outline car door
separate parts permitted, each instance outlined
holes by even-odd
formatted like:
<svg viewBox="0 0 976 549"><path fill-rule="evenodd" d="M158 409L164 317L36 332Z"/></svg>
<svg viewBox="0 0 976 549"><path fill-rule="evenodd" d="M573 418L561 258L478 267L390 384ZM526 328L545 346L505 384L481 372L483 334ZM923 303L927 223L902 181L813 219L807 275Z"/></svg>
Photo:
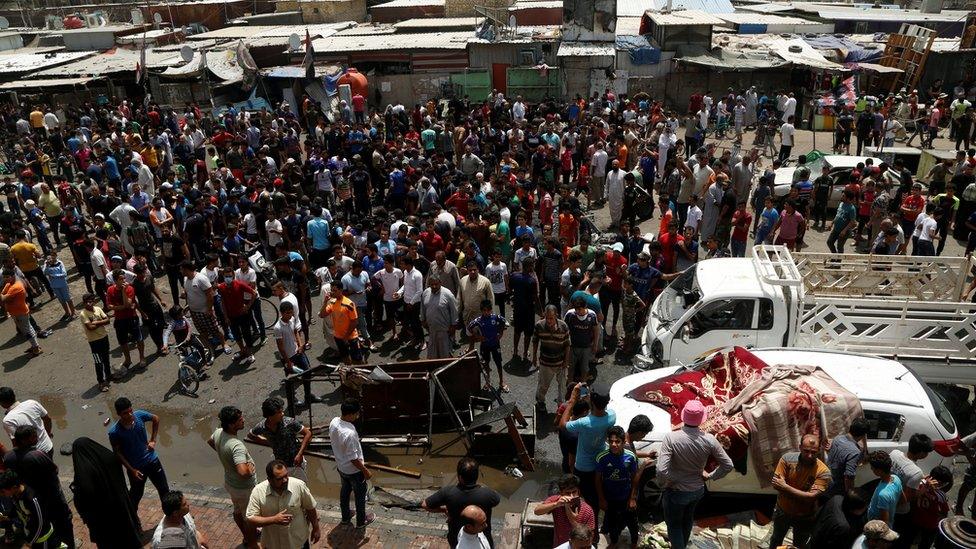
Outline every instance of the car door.
<svg viewBox="0 0 976 549"><path fill-rule="evenodd" d="M752 298L720 298L704 304L694 312L677 332L681 336L672 340L671 356L685 364L695 357L704 356L716 350L729 346L754 347L757 341L756 318L756 300Z"/></svg>
<svg viewBox="0 0 976 549"><path fill-rule="evenodd" d="M869 453L878 450L888 453L897 449L907 451L907 439L909 435L905 434L906 417L895 411L866 408L862 411L869 425L867 440ZM859 467L855 480L855 486L862 486L878 479L866 463Z"/></svg>
<svg viewBox="0 0 976 549"><path fill-rule="evenodd" d="M838 207L843 197L843 192L846 187L851 181L852 168L838 168L831 171L831 175L833 182L828 201L828 208L834 209Z"/></svg>

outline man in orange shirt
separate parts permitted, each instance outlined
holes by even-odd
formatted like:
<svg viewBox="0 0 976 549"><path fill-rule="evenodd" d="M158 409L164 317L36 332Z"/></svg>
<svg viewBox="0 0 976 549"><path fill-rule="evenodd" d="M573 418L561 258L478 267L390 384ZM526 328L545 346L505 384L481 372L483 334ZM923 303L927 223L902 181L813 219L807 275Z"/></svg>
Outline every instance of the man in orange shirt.
<svg viewBox="0 0 976 549"><path fill-rule="evenodd" d="M565 239L567 246L571 247L577 245L578 236L579 222L571 211L567 204L563 203L559 207L560 212L558 217L559 229L559 239Z"/></svg>
<svg viewBox="0 0 976 549"><path fill-rule="evenodd" d="M340 359L347 364L358 363L363 363L362 351L359 344L359 336L357 328L358 316L356 305L341 291L337 287L333 287L332 294L325 296L325 304L319 317L332 317L334 336Z"/></svg>
<svg viewBox="0 0 976 549"><path fill-rule="evenodd" d="M32 357L40 355L42 351L38 344L35 332L30 321L30 312L26 301L27 293L23 283L16 278L15 270L5 269L3 273L4 285L0 294L5 310L14 320L17 330L28 339L31 345L27 352Z"/></svg>

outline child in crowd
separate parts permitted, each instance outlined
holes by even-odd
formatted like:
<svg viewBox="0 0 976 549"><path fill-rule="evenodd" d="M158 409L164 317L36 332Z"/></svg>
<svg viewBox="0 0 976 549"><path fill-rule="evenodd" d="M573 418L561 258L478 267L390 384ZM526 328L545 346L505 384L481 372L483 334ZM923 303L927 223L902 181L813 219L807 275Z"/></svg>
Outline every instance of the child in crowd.
<svg viewBox="0 0 976 549"><path fill-rule="evenodd" d="M67 281L67 270L64 264L58 257L57 251L52 248L48 253L44 268L44 273L47 278L54 293L64 310L65 314L61 317L60 322L70 321L76 317L76 312L71 297Z"/></svg>

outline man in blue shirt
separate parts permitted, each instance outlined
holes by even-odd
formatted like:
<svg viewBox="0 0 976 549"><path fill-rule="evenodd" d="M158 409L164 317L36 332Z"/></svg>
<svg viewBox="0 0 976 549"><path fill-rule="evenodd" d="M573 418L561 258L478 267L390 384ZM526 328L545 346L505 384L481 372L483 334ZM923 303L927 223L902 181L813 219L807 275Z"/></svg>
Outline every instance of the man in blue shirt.
<svg viewBox="0 0 976 549"><path fill-rule="evenodd" d="M827 242L828 247L832 253L844 254L844 245L849 236L851 231L856 225L857 220L856 211L854 204L855 198L854 192L850 190L844 190L842 201L838 207Z"/></svg>
<svg viewBox="0 0 976 549"><path fill-rule="evenodd" d="M606 449L606 438L608 429L616 424L616 415L612 410L608 410L609 396L608 391L589 390L588 394L591 406L590 413L585 417L570 421L572 410L579 399L586 384L578 382L574 387L570 398L563 412L559 426L578 436L574 469L580 481L580 493L583 498L593 509L596 523L599 518L599 499L596 486L597 455Z"/></svg>
<svg viewBox="0 0 976 549"><path fill-rule="evenodd" d="M306 225L306 234L309 246L309 261L313 270L325 266L330 254L330 227L328 221L322 217L323 211L323 207L314 204L311 209L311 218Z"/></svg>
<svg viewBox="0 0 976 549"><path fill-rule="evenodd" d="M147 477L154 485L161 500L169 491L165 472L155 451L156 439L159 429L159 417L144 410L133 410L131 401L123 396L115 401L114 406L120 419L109 428L108 435L114 451L125 469L129 480L129 498L137 509L143 495ZM151 435L147 439L146 422L151 422Z"/></svg>
<svg viewBox="0 0 976 549"><path fill-rule="evenodd" d="M888 453L879 450L871 453L869 457L869 463L873 474L881 479L875 490L870 501L867 514L867 520L881 520L892 526L894 522L897 505L902 495L902 484L900 478L892 473L892 462Z"/></svg>
<svg viewBox="0 0 976 549"><path fill-rule="evenodd" d="M625 447L626 437L623 427L614 425L607 430L608 449L596 455L596 486L600 509L606 512L603 527L614 547L618 542L620 533L624 527L628 528L632 545L636 546L639 529L636 511L636 488L639 484L638 461L636 454Z"/></svg>
<svg viewBox="0 0 976 549"><path fill-rule="evenodd" d="M493 313L493 302L489 300L483 300L480 305L482 314L470 322L467 327L467 332L470 337L469 346L469 351L472 349L475 341L480 341L479 352L482 361L487 365L490 361L494 361L499 377L499 388L502 392L509 393L509 388L504 382L504 375L500 345L500 340L505 330L506 325L505 320L498 315Z"/></svg>

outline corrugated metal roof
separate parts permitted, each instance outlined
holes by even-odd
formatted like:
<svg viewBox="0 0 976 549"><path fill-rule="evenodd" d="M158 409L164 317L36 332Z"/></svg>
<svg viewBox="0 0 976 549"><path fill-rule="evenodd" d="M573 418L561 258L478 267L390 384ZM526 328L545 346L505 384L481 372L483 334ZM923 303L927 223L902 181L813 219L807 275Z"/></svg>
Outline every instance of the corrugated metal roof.
<svg viewBox="0 0 976 549"><path fill-rule="evenodd" d="M338 35L327 38L313 40L313 48L316 54L345 53L386 50L396 51L409 50L465 50L468 42L475 37L473 31L457 31L453 32L421 33L407 34L400 33L394 34L365 35L359 36Z"/></svg>
<svg viewBox="0 0 976 549"><path fill-rule="evenodd" d="M617 0L617 17L641 17L649 10L660 11L667 8L667 0ZM699 10L709 14L728 13L733 13L735 9L730 0L672 0L672 9Z"/></svg>
<svg viewBox="0 0 976 549"><path fill-rule="evenodd" d="M83 85L99 78L87 77L77 77L75 78L51 79L19 80L0 84L0 90L4 90L37 89L49 87L76 85Z"/></svg>
<svg viewBox="0 0 976 549"><path fill-rule="evenodd" d="M808 4L800 2L792 5L793 9L808 13L812 13L823 19L830 20L855 21L894 21L908 23L925 23L929 22L954 23L962 23L970 13L962 10L944 10L940 13L923 13L917 9L909 10L865 7L861 9L842 4L835 5L823 4Z"/></svg>
<svg viewBox="0 0 976 549"><path fill-rule="evenodd" d="M616 22L615 33L618 36L638 36L642 19L642 17L618 17Z"/></svg>
<svg viewBox="0 0 976 549"><path fill-rule="evenodd" d="M445 0L392 0L390 1L375 5L370 8L372 10L379 8L397 8L423 6L445 6Z"/></svg>
<svg viewBox="0 0 976 549"><path fill-rule="evenodd" d="M271 78L305 78L305 70L302 66L292 65L290 66L280 66L263 69L260 72L263 76ZM330 64L330 65L315 66L315 72L316 76L320 77L336 73L340 68L339 66Z"/></svg>
<svg viewBox="0 0 976 549"><path fill-rule="evenodd" d="M398 22L392 25L396 30L422 29L472 29L485 19L482 17L453 17L449 18L416 18Z"/></svg>
<svg viewBox="0 0 976 549"><path fill-rule="evenodd" d="M55 66L61 65L96 55L95 51L84 51L80 52L27 53L8 54L0 51L0 74L22 73Z"/></svg>
<svg viewBox="0 0 976 549"><path fill-rule="evenodd" d="M392 34L396 32L396 30L392 25L386 24L362 23L343 30L336 33L336 36L358 36L365 35L388 34Z"/></svg>
<svg viewBox="0 0 976 549"><path fill-rule="evenodd" d="M560 9L564 6L562 0L516 0L516 2L509 7L509 11L518 11L528 9Z"/></svg>
<svg viewBox="0 0 976 549"><path fill-rule="evenodd" d="M778 25L820 25L821 23L797 17L758 13L739 12L741 13L723 14L717 14L718 18L733 24L755 24Z"/></svg>
<svg viewBox="0 0 976 549"><path fill-rule="evenodd" d="M647 16L657 25L662 26L703 25L722 25L723 21L717 17L699 10L681 10L667 13L655 12L647 12Z"/></svg>
<svg viewBox="0 0 976 549"><path fill-rule="evenodd" d="M56 77L72 75L98 76L116 73L134 72L137 64L140 59L140 52L135 50L117 49L107 51L101 54L65 64L60 66L36 72L31 75L41 77ZM147 50L147 60L146 64L148 68L161 68L179 65L184 63L179 53L171 52L159 52L152 50Z"/></svg>
<svg viewBox="0 0 976 549"><path fill-rule="evenodd" d="M568 42L561 42L557 53L557 57L575 57L598 56L615 56L615 47L613 43Z"/></svg>
<svg viewBox="0 0 976 549"><path fill-rule="evenodd" d="M765 3L763 4L756 4L738 5L736 8L737 11L744 11L760 13L776 13L794 10L791 4L777 3Z"/></svg>

